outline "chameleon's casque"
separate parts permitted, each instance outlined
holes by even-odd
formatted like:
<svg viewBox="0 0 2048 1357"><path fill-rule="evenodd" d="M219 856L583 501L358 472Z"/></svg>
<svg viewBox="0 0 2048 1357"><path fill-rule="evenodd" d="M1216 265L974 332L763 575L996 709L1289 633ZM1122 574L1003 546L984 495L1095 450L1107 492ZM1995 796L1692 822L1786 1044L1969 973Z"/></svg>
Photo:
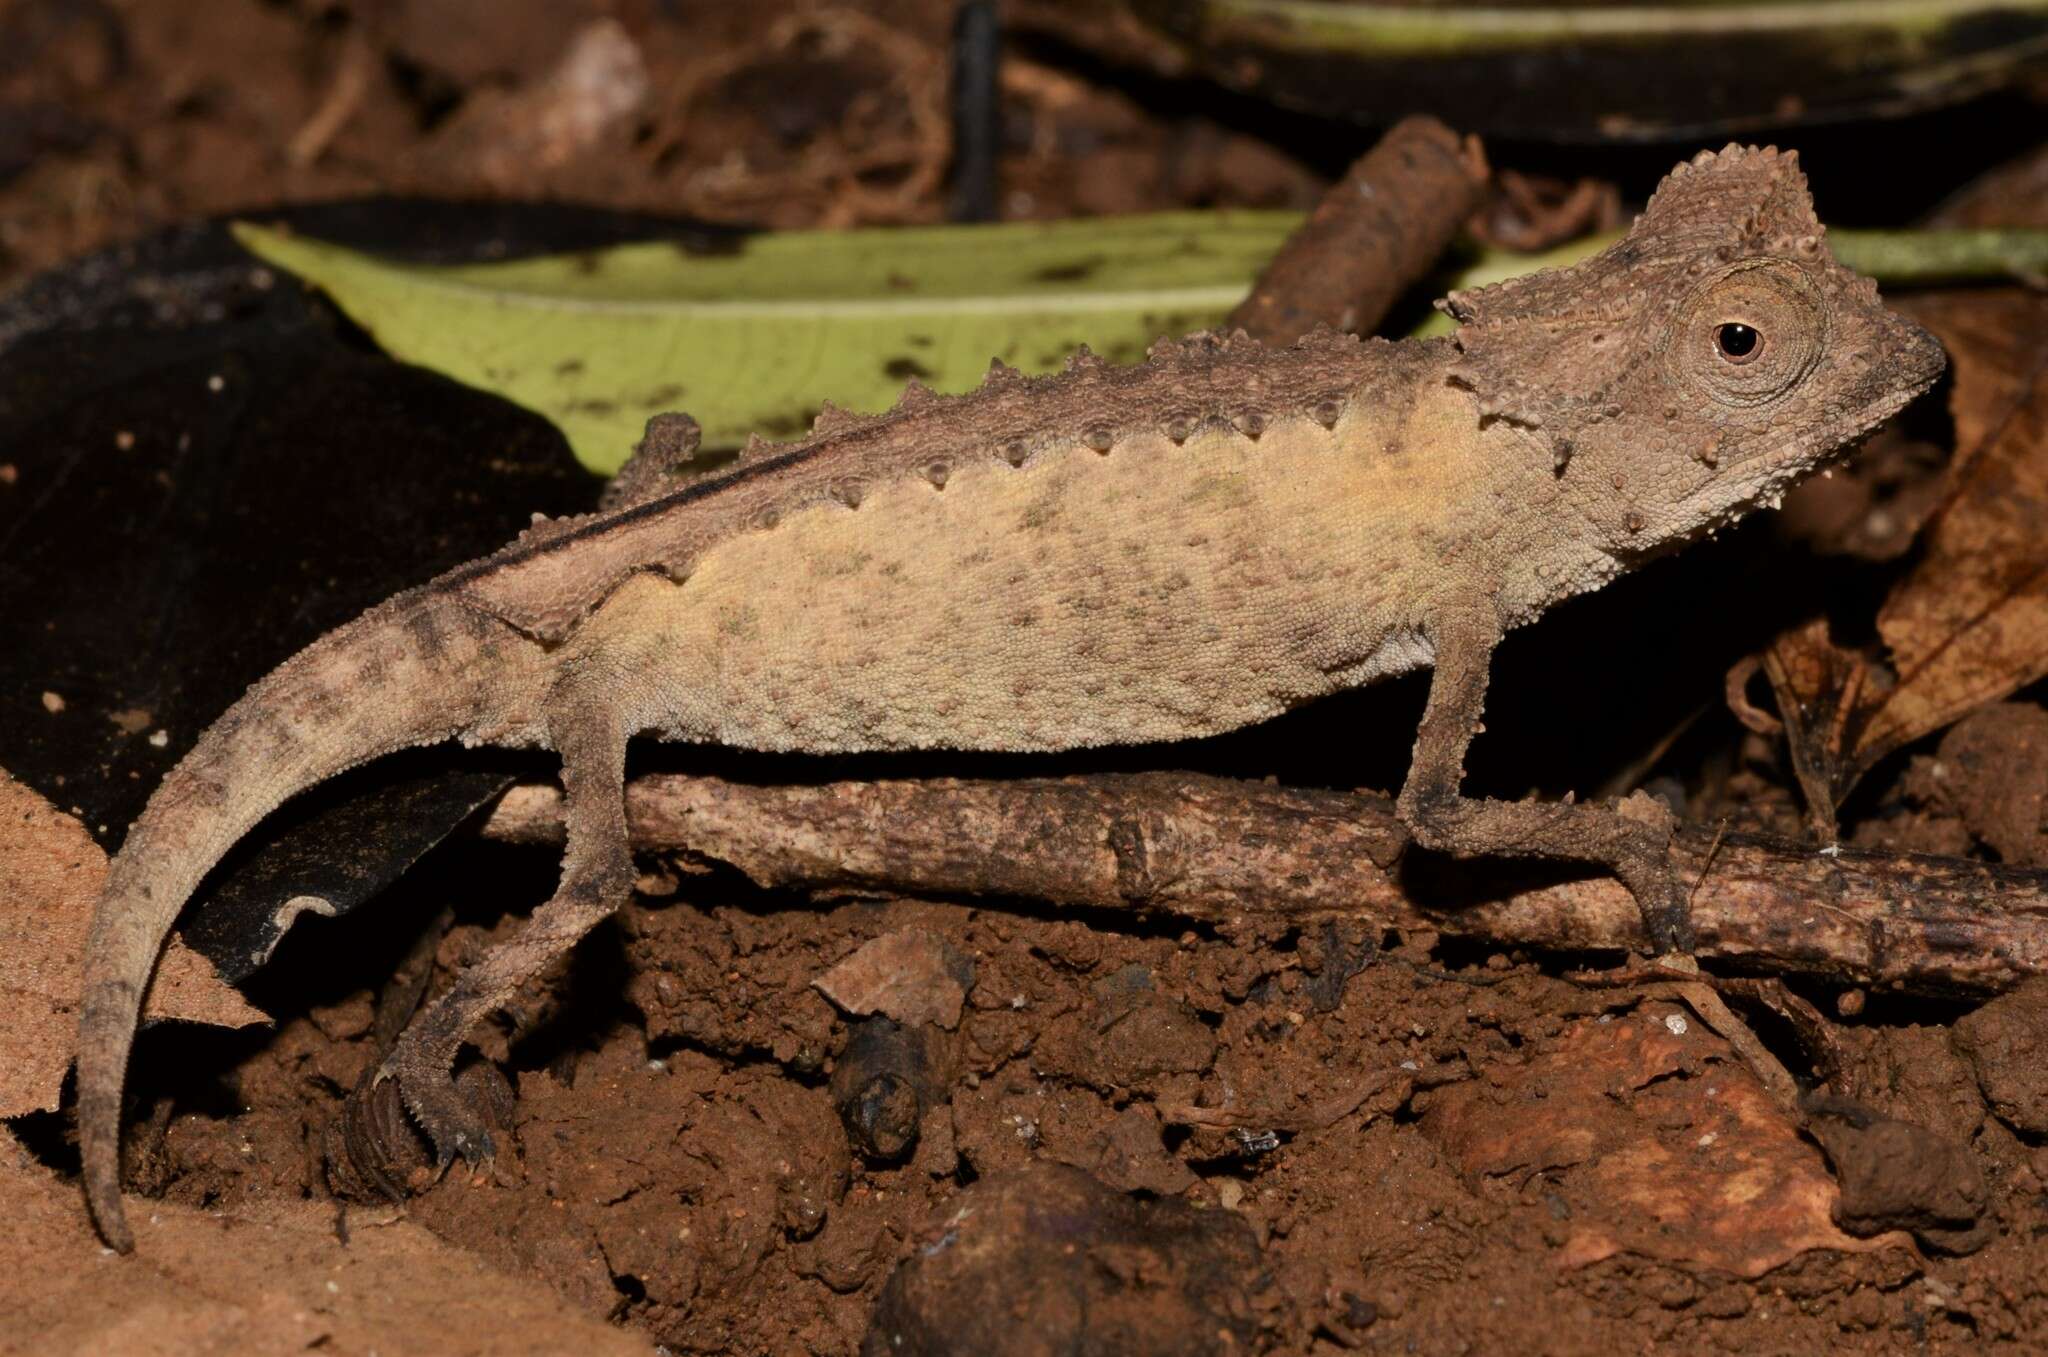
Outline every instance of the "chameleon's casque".
<svg viewBox="0 0 2048 1357"><path fill-rule="evenodd" d="M164 781L112 864L89 952L78 1086L89 1201L109 1244L131 1246L118 1191L119 1094L143 992L163 939L197 882L242 834L290 795L355 764L407 746L450 739L558 750L567 794L568 842L561 887L521 937L471 968L408 1032L384 1068L445 1162L488 1157L488 1138L447 1077L469 1026L618 904L632 882L621 795L625 744L636 735L813 753L908 748L1043 750L1199 736L1252 723L1322 694L1433 663L1433 689L1400 809L1420 843L1460 853L1505 852L1603 863L1634 890L1656 943L1685 941L1683 902L1664 856L1668 827L1640 810L1468 800L1458 789L1492 650L1503 631L1764 503L1930 386L1944 363L1937 345L1831 258L1792 156L1732 147L1675 169L1627 238L1588 263L1449 298L1453 338L1395 343L1319 334L1283 351L1209 335L1161 345L1135 368L1078 356L1061 375L1031 380L997 366L979 391L946 399L913 385L895 410L869 419L830 411L800 444L755 446L734 470L670 490L667 464L691 444L674 421L621 476L618 502L593 517L540 523L502 551L394 599L320 640L254 685Z"/></svg>

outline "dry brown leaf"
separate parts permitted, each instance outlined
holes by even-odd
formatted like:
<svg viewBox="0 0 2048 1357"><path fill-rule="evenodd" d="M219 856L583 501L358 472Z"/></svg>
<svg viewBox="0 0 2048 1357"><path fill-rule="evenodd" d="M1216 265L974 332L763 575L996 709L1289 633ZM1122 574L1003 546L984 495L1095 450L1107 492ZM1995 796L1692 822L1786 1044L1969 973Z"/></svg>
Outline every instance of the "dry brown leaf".
<svg viewBox="0 0 2048 1357"><path fill-rule="evenodd" d="M105 855L79 822L0 769L0 1119L57 1107L62 1080L73 1055L85 942L108 863ZM174 941L166 952L151 990L147 1015L237 1028L270 1020L217 977L205 959Z"/></svg>
<svg viewBox="0 0 2048 1357"><path fill-rule="evenodd" d="M1763 658L1790 740L1792 756L1818 837L1832 841L1835 809L1867 771L1888 754L2048 674L2048 299L2018 289L1989 292L1953 292L1913 300L1902 307L1944 340L1955 370L1952 406L1958 449L1941 507L1922 532L1914 564L1893 588L1875 619L1885 657L1840 648L1818 620L1779 637Z"/></svg>
<svg viewBox="0 0 2048 1357"><path fill-rule="evenodd" d="M948 1029L956 1027L972 974L970 963L941 938L923 929L905 928L872 940L813 981L814 986L846 1013L862 1016L878 1012L910 1027L927 1023Z"/></svg>
<svg viewBox="0 0 2048 1357"><path fill-rule="evenodd" d="M1859 652L1836 646L1825 618L1818 618L1778 636L1761 658L1761 668L1770 683L1782 722L1738 705L1736 714L1753 728L1768 734L1785 733L1794 773L1806 805L1810 830L1817 841L1831 844L1837 836L1835 809L1863 771L1856 763L1856 741L1860 736L1859 706L1871 691L1889 686L1890 673Z"/></svg>
<svg viewBox="0 0 2048 1357"><path fill-rule="evenodd" d="M1922 535L1922 555L1912 572L1894 588L1878 615L1878 629L1893 658L1899 681L1864 730L1865 749L1894 749L2048 673L2048 300L2021 292L1990 297L1955 296L1918 308L1919 318L1941 337L1956 362L1954 409L1959 452L1950 499Z"/></svg>
<svg viewBox="0 0 2048 1357"><path fill-rule="evenodd" d="M1580 1267L1622 1253L1757 1278L1809 1250L1868 1251L1909 1242L1901 1233L1858 1239L1836 1227L1832 1214L1839 1192L1819 1152L1802 1138L1796 1124L1719 1037L1674 1003L1647 1002L1624 1014L1575 1023L1518 1068L1498 1070L1499 1084L1477 1079L1434 1093L1422 1124L1471 1181L1546 1172L1546 1191L1562 1199L1573 1225L1552 1260L1562 1268Z"/></svg>

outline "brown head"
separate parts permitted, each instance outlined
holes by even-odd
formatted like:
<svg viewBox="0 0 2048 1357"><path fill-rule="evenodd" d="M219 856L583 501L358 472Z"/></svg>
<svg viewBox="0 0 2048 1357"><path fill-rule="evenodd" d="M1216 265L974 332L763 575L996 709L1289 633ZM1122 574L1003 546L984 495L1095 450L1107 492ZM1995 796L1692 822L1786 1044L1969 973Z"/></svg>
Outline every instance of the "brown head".
<svg viewBox="0 0 2048 1357"><path fill-rule="evenodd" d="M1833 260L1794 154L1732 145L1674 168L1625 239L1581 264L1451 296L1440 305L1459 322L1451 381L1473 392L1483 419L1508 421L1530 432L1534 455L1551 457L1561 488L1605 549L1624 560L1649 554L1722 526L1758 504L1774 506L1784 489L1862 437L1934 383L1946 362L1938 342L1917 326L1884 308L1874 285Z"/></svg>

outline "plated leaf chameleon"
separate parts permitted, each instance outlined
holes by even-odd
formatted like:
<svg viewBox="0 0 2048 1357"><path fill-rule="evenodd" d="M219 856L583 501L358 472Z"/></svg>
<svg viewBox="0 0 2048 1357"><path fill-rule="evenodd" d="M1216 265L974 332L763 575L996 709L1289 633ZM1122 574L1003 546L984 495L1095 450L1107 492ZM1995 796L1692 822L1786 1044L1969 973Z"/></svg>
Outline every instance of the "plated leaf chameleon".
<svg viewBox="0 0 2048 1357"><path fill-rule="evenodd" d="M552 749L561 759L568 839L559 887L518 938L480 959L416 1019L379 1070L432 1142L438 1163L489 1160L491 1138L449 1077L470 1028L622 902L633 882L622 795L626 743L636 736L814 753L912 749L1051 750L1198 737L1255 723L1319 696L1428 665L1435 671L1398 812L1425 847L1595 863L1617 873L1635 895L1655 946L1684 947L1689 927L1658 816L1623 807L1481 800L1459 789L1502 633L1765 504L1928 388L1944 367L1940 347L1832 258L1793 155L1734 146L1675 168L1625 238L1590 261L1446 298L1454 335L1399 343L1320 333L1282 350L1209 334L1163 344L1130 368L1077 354L1063 373L1033 380L997 365L976 392L941 398L913 384L893 410L870 418L829 410L801 442L756 447L735 468L676 487L663 469L691 446L687 421L665 421L597 515L538 523L501 551L385 602L281 664L217 721L159 787L111 865L89 948L80 1037L79 1102L88 1202L108 1244L132 1247L119 1193L120 1095L141 1001L162 942L199 881L236 841L288 797L352 766L405 747L443 741Z"/></svg>

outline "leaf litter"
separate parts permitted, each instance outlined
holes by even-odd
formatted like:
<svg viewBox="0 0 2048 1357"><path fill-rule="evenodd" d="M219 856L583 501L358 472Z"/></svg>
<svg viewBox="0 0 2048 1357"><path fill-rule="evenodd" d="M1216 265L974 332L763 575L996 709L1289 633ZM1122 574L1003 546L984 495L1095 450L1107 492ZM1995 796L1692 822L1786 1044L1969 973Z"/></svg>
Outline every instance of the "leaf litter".
<svg viewBox="0 0 2048 1357"><path fill-rule="evenodd" d="M2017 290L1947 293L1908 299L1903 307L1942 339L1955 369L1951 400L1958 452L1948 471L1941 503L1922 530L1911 563L1875 613L1878 648L1838 645L1825 618L1814 618L1778 636L1760 660L1775 695L1816 838L1832 842L1837 808L1870 769L1893 752L2048 674L2048 434L2048 298ZM1776 724L1750 711L1744 720L1766 731Z"/></svg>

